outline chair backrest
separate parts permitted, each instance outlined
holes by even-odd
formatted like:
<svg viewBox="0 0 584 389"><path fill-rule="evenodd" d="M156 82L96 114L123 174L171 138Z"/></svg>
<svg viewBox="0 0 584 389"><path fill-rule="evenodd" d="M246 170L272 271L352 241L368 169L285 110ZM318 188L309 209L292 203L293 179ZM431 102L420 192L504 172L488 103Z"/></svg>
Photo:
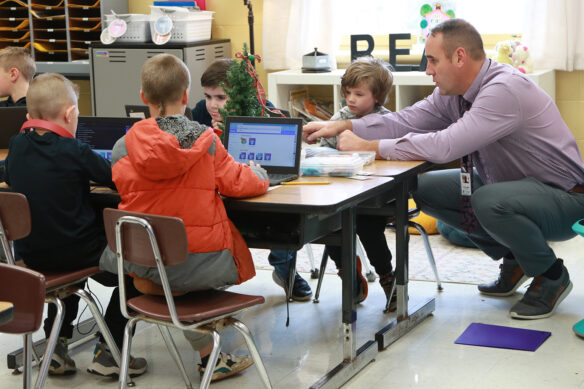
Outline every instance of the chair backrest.
<svg viewBox="0 0 584 389"><path fill-rule="evenodd" d="M10 264L15 264L9 242L26 237L31 232L31 221L30 210L27 198L24 194L11 192L0 192L0 239L3 252L5 257Z"/></svg>
<svg viewBox="0 0 584 389"><path fill-rule="evenodd" d="M115 226L121 218L129 216L144 220L152 227L162 260L165 266L180 264L186 260L188 253L188 242L185 228L182 219L172 217L123 211L106 207L103 212L105 229L109 247L113 252L117 254ZM126 218L121 226L122 240L123 259L142 266L156 267L155 257L148 231L142 225L132 223Z"/></svg>
<svg viewBox="0 0 584 389"><path fill-rule="evenodd" d="M174 324L180 326L172 293L166 273L165 266L179 264L185 261L188 255L188 244L186 232L183 221L179 218L123 211L106 207L103 212L105 229L109 247L117 255L120 304L120 309L124 317L130 318L127 308L127 299L123 276L123 261L128 261L140 265L152 267L157 267L168 308Z"/></svg>
<svg viewBox="0 0 584 389"><path fill-rule="evenodd" d="M12 321L0 326L0 332L9 333L29 333L37 331L40 327L42 321L45 298L45 278L43 274L37 272L23 267L12 265L0 264L0 300L13 303L14 309L14 313Z"/></svg>

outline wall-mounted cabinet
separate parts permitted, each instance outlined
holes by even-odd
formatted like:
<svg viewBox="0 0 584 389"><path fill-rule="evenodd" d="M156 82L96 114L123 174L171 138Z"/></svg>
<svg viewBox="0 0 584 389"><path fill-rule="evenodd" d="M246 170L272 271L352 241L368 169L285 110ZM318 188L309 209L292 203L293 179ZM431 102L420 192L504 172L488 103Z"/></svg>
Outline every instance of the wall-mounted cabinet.
<svg viewBox="0 0 584 389"><path fill-rule="evenodd" d="M10 46L16 46L29 47L36 62L66 62L78 60L87 60L89 56L89 45L100 42L101 26L102 16L112 10L117 13L128 13L128 0L31 0L27 1L17 0L0 1L0 49Z"/></svg>

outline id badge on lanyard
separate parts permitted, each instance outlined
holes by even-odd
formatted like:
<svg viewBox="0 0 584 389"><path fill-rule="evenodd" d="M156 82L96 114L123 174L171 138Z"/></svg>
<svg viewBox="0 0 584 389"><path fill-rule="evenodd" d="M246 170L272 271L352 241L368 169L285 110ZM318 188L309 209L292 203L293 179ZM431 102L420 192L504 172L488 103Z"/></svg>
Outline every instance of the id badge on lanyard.
<svg viewBox="0 0 584 389"><path fill-rule="evenodd" d="M463 157L462 165L460 174L461 188L461 196L471 196L473 188L472 182L473 178L472 157L469 155Z"/></svg>
<svg viewBox="0 0 584 389"><path fill-rule="evenodd" d="M460 178L461 176L461 195L464 196L471 196L472 194L472 184L471 182L472 178L470 173L465 173L461 171Z"/></svg>

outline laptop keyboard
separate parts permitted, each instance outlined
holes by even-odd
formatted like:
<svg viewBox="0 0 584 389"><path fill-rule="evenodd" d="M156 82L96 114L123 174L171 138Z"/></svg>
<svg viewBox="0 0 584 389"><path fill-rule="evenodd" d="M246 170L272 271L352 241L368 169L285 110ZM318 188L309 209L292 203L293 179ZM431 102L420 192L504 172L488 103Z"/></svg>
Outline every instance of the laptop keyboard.
<svg viewBox="0 0 584 389"><path fill-rule="evenodd" d="M272 186L279 185L280 183L294 180L298 178L298 174L276 174L270 173L268 174L269 178L269 185Z"/></svg>

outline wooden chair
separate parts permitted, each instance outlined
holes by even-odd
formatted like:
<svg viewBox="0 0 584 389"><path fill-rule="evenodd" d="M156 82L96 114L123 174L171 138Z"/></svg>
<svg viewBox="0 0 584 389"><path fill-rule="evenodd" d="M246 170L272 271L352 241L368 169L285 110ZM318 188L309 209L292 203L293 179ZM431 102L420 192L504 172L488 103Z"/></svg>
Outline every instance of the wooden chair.
<svg viewBox="0 0 584 389"><path fill-rule="evenodd" d="M27 389L31 388L32 342L32 334L40 328L42 322L45 296L45 277L40 273L24 268L16 266L4 264L0 264L0 300L13 303L14 309L13 319L10 322L0 326L0 332L14 334L22 334L24 339L24 355L23 388Z"/></svg>
<svg viewBox="0 0 584 389"><path fill-rule="evenodd" d="M213 347L207 366L215 366L220 350L220 338L219 331L226 326L234 326L244 337L263 383L266 388L271 388L270 381L249 329L233 316L250 307L264 303L264 297L214 290L192 292L177 297L173 297L167 277L165 267L179 264L185 261L188 255L188 244L185 227L181 219L170 217L129 212L106 208L104 212L104 222L109 246L116 254L118 261L118 275L120 282L120 301L122 314L129 319L125 329L119 385L121 389L125 387L131 348L131 337L132 329L138 321L154 322L158 327L169 351L177 365L188 388L192 386L168 328L169 327L212 334ZM123 266L125 260L138 265L157 268L164 292L164 296L144 295L127 300L123 279ZM213 369L206 369L201 381L200 388L208 389Z"/></svg>
<svg viewBox="0 0 584 389"><path fill-rule="evenodd" d="M41 272L45 278L46 285L45 302L55 304L57 312L53 326L43 356L40 371L35 384L35 388L40 389L44 385L52 357L64 319L64 306L62 299L75 294L86 302L116 362L120 362L119 350L114 341L102 315L92 297L85 289L77 286L88 278L100 272L98 265L88 268L71 271L49 271ZM20 193L8 192L0 192L0 240L3 252L8 264L26 267L22 261L15 262L12 252L12 241L26 237L31 231L31 217L27 197Z"/></svg>

